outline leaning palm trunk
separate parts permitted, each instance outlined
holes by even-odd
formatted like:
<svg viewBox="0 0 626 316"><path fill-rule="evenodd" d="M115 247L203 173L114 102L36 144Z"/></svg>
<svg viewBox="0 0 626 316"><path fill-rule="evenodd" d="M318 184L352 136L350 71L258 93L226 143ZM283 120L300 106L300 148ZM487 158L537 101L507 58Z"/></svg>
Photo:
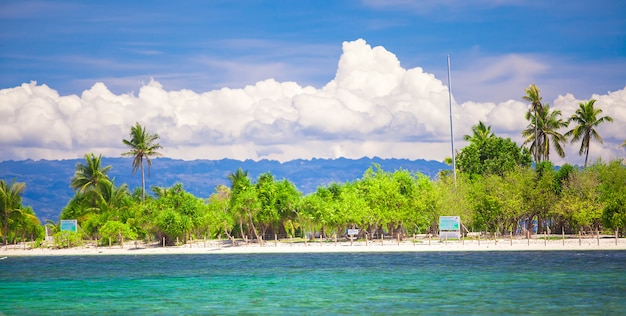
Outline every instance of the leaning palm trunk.
<svg viewBox="0 0 626 316"><path fill-rule="evenodd" d="M242 217L239 217L239 223L240 233L243 239L246 240L247 238L247 237L244 232L243 227L243 221Z"/></svg>
<svg viewBox="0 0 626 316"><path fill-rule="evenodd" d="M230 233L226 224L224 224L224 231L226 235L231 241L232 246L236 245L235 244L235 239Z"/></svg>
<svg viewBox="0 0 626 316"><path fill-rule="evenodd" d="M248 211L248 214L250 222L251 227L256 238L260 245L264 244L263 243L263 241L260 237L256 228L253 222L252 212Z"/></svg>

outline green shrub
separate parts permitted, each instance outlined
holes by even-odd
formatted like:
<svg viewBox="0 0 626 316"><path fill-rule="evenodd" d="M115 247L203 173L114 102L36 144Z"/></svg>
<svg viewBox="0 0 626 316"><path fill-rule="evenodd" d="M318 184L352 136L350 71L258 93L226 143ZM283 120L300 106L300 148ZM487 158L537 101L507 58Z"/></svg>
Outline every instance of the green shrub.
<svg viewBox="0 0 626 316"><path fill-rule="evenodd" d="M117 221L108 221L98 230L102 238L101 240L101 244L104 245L108 244L110 240L113 243L120 243L124 240L131 240L137 238L137 234L132 230L128 224Z"/></svg>
<svg viewBox="0 0 626 316"><path fill-rule="evenodd" d="M82 245L82 241L81 234L77 232L67 231L60 231L53 235L55 246L58 248L74 247Z"/></svg>

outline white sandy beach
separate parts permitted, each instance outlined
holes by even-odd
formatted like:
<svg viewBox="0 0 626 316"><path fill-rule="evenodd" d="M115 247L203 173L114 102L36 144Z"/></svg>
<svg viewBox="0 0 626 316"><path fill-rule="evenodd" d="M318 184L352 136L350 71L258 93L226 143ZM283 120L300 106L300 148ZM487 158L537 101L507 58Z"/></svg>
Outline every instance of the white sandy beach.
<svg viewBox="0 0 626 316"><path fill-rule="evenodd" d="M262 246L256 243L246 244L240 240L237 246L232 246L230 242L222 240L220 244L215 240L205 242L200 241L182 246L172 247L150 246L128 242L122 247L118 245L107 247L86 246L67 249L58 249L44 248L30 249L22 245L12 245L0 248L0 258L11 256L49 256L72 255L146 255L169 254L235 254L258 253L313 253L354 252L427 252L466 251L571 251L594 250L626 250L626 238L616 238L606 236L602 238L588 237L580 239L573 237L562 239L544 239L541 235L531 239L502 238L496 239L469 240L462 241L456 240L441 241L438 239L423 239L403 241L399 243L394 240L376 241L340 242L326 241L322 243L318 241L293 243L287 242L266 241Z"/></svg>

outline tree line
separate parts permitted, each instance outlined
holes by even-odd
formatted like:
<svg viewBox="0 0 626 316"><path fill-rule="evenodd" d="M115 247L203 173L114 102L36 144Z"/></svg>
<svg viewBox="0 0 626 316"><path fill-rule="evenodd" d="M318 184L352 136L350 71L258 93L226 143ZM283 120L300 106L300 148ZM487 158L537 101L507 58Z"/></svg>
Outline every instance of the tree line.
<svg viewBox="0 0 626 316"><path fill-rule="evenodd" d="M588 166L589 145L593 140L603 142L595 127L613 120L607 116L601 116L602 110L595 107L595 100L584 102L568 120L563 120L560 112L541 102L538 88L531 84L523 98L531 104L525 117L530 123L522 132L525 140L521 147L509 139L498 137L485 122L478 122L464 138L470 143L455 156L458 176L453 178L450 170L441 171L435 179L407 170L386 171L373 164L360 178L352 181L319 186L315 192L304 196L289 179L276 179L269 171L252 180L246 171L239 169L228 175L229 184L219 185L209 197L197 197L186 191L180 182L168 187L151 187L152 194L146 194L145 171L150 174L151 158L160 156L159 134L151 133L139 123L131 127L129 138L121 141L130 149L121 155L132 157L132 173L141 172L142 186L131 192L126 184L117 185L107 175L112 166L101 166L101 155L86 153L84 163L78 163L70 183L76 194L61 212L60 219L76 219L81 227L78 233L60 232L58 223L47 223L56 233L61 245L76 243L85 238L98 240L102 243L121 243L125 240L165 241L169 244L184 243L190 240L206 238L224 238L262 241L275 236L299 238L346 236L346 229L358 229L360 238L374 238L381 235L401 236L423 233L437 233L439 216L460 215L466 231L485 231L503 234L514 234L543 231L573 233L592 230L612 232L626 228L626 169L621 159L608 162L599 160ZM26 185L21 182L0 180L2 235L5 245L10 241L39 239L43 238L43 229L31 208L22 205L20 195ZM585 164L582 168L567 164L556 169L549 160L552 151L564 157L563 145L571 138L572 142L581 141L579 155L585 155ZM562 134L559 130L573 123L572 129Z"/></svg>

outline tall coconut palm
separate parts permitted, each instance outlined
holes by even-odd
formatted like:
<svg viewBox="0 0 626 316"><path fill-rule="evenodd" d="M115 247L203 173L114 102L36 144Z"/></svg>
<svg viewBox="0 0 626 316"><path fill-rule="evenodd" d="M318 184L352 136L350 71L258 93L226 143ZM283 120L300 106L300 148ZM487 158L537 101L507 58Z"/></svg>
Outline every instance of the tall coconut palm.
<svg viewBox="0 0 626 316"><path fill-rule="evenodd" d="M22 204L21 195L26 186L24 182L16 182L14 178L9 184L4 180L0 180L0 216L2 223L2 236L6 247L8 244L8 234L9 222L13 220L20 220L25 218L34 222L38 222L37 217L22 209Z"/></svg>
<svg viewBox="0 0 626 316"><path fill-rule="evenodd" d="M483 141L488 138L495 137L495 135L491 130L491 126L487 126L481 121L476 125L472 126L472 130L473 134L471 135L464 135L464 140L468 141L472 143L479 143Z"/></svg>
<svg viewBox="0 0 626 316"><path fill-rule="evenodd" d="M585 154L585 160L584 167L587 168L590 144L592 138L596 140L602 144L603 142L602 138L595 128L596 127L605 122L611 122L614 120L609 116L605 116L599 117L603 110L594 107L596 100L592 99L585 103L579 103L579 107L576 111L570 118L568 122L574 122L578 125L565 134L566 137L572 136L571 142L582 140L579 155Z"/></svg>
<svg viewBox="0 0 626 316"><path fill-rule="evenodd" d="M539 131L541 128L537 125L541 124L536 115L534 111L526 112L525 116L529 123L526 128L527 129L522 130L522 135L524 139L522 146L527 146L532 154L535 161L537 163L541 162L542 157L539 153L539 148L542 147L541 143L541 139L539 136Z"/></svg>
<svg viewBox="0 0 626 316"><path fill-rule="evenodd" d="M85 194L91 191L95 191L99 189L100 184L111 182L107 174L112 167L110 166L101 167L102 155L96 157L93 153L89 153L84 156L86 164L78 163L76 164L74 177L71 180L70 187L80 194Z"/></svg>
<svg viewBox="0 0 626 316"><path fill-rule="evenodd" d="M537 112L537 117L535 118L533 113L527 112L526 119L532 122L537 122L537 124L529 124L527 128L522 131L522 136L527 137L522 145L530 144L531 151L538 150L537 162L550 160L550 152L551 148L550 144L551 142L556 152L560 157L564 157L563 143L564 145L568 139L557 130L567 127L569 123L561 118L561 111L557 110L551 111L550 106L547 102Z"/></svg>
<svg viewBox="0 0 626 316"><path fill-rule="evenodd" d="M123 139L123 143L131 149L128 152L122 153L122 156L133 156L133 173L134 175L139 168L141 170L142 186L142 201L145 201L145 183L144 160L147 162L148 172L149 175L151 164L151 157L161 156L162 154L157 151L163 147L158 143L159 135L157 134L152 134L145 128L138 123L130 129L130 140Z"/></svg>
<svg viewBox="0 0 626 316"><path fill-rule="evenodd" d="M532 118L537 118L537 112L543 107L542 102L542 98L540 95L540 91L535 84L531 84L525 91L526 95L521 98L531 103L531 106L528 113L532 112L533 114ZM535 126L535 145L539 144L538 137L537 122L535 121L530 123ZM539 162L539 155L538 150L539 146L535 146L534 154L535 162Z"/></svg>

